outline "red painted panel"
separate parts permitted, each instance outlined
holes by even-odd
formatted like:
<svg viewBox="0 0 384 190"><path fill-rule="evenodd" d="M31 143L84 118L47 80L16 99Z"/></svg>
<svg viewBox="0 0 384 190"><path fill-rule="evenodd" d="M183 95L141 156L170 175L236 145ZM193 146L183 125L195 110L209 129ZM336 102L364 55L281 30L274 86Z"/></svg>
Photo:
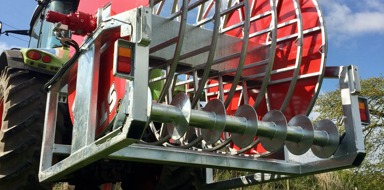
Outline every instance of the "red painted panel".
<svg viewBox="0 0 384 190"><path fill-rule="evenodd" d="M142 6L149 6L149 0L113 0L112 3L112 15L136 8Z"/></svg>
<svg viewBox="0 0 384 190"><path fill-rule="evenodd" d="M287 108L283 111L288 120L298 114L305 114L308 107L315 94L315 88L321 78L318 77L323 72L322 55L319 51L323 43L322 32L320 26L318 11L312 1L301 1L300 8L302 12L303 24L303 31L315 28L313 32L307 32L303 37L303 45L302 60L299 72L299 76ZM291 81L294 72L294 68L283 71L278 70L289 68L295 66L297 52L296 37L294 37L277 43L275 57L272 70L280 72L272 72L270 83L267 90L270 101L269 102L270 108L279 110L287 94ZM293 2L292 0L279 1L277 8L278 14L278 24L282 24L296 18ZM299 32L296 22L279 28L277 32L277 37L282 38ZM258 48L253 52L248 54L245 65L265 59L265 55L268 53L265 49ZM262 30L269 27L270 21L270 17L265 17L264 19L258 20L251 23L250 33ZM256 89L248 89L249 103L252 106L258 95L257 84L261 85L262 78L255 78L246 83L256 85ZM233 114L239 105L244 104L240 92L236 92L230 104L227 109L227 114ZM252 17L268 10L269 6L269 1L258 1L255 5L252 11ZM265 66L260 66L244 69L241 76L248 76L265 73ZM226 26L231 26L242 21L241 19L244 13L244 9L240 12L236 11L231 14ZM259 36L256 38L249 39L249 44L250 48L260 46L265 43L266 36ZM267 111L267 103L264 99L256 109L260 120ZM226 33L226 34L242 38L241 28L236 28ZM261 153L265 151L260 144L248 153L257 152ZM218 87L206 89L208 93L218 91ZM224 85L224 90L229 90L231 83ZM210 80L209 84L217 83L217 80ZM234 76L235 72L228 75ZM286 82L277 82L281 80ZM217 97L208 97L212 99Z"/></svg>
<svg viewBox="0 0 384 190"><path fill-rule="evenodd" d="M115 33L110 36L103 38L107 38L110 45L100 56L100 61L99 86L97 104L97 128L96 134L100 135L103 131L107 130L114 118L119 102L124 97L126 80L120 78L114 77L112 73L114 48L113 47L114 42L119 38L120 31L115 31ZM88 1L82 0L79 4L78 11L95 14L99 8L101 8L111 2L111 15L112 15L141 6L148 5L149 0L122 1L124 0L98 0ZM74 121L74 116L72 110L74 104L76 93L76 85L77 67L75 66L71 73L72 78L69 83L69 87L68 104L72 121ZM83 41L85 37L78 36L73 36L73 39L77 41L80 45Z"/></svg>

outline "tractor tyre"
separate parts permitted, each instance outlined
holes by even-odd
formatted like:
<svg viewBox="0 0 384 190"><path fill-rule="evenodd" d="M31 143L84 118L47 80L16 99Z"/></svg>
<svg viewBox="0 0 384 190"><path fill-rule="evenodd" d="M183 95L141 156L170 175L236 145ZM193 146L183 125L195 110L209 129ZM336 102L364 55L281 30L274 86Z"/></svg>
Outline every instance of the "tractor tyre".
<svg viewBox="0 0 384 190"><path fill-rule="evenodd" d="M46 93L43 89L43 85L48 81L48 77L28 71L7 67L1 71L0 82L0 116L1 114L0 126L0 190L21 189L47 189L52 187L49 185L43 185L39 183L38 176L43 126L44 128L44 121L46 98Z"/></svg>

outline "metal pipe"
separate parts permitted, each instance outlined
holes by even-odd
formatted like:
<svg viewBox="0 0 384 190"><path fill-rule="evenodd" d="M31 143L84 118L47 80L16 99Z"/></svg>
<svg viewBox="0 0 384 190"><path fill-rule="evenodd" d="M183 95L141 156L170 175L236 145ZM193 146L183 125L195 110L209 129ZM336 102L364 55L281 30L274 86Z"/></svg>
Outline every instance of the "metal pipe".
<svg viewBox="0 0 384 190"><path fill-rule="evenodd" d="M155 103L156 104L152 104L151 114L150 116L150 120L156 121L164 123L171 123L175 121L178 121L183 115L180 109L174 106L170 105L159 104Z"/></svg>
<svg viewBox="0 0 384 190"><path fill-rule="evenodd" d="M305 132L302 127L298 126L289 126L287 129L287 139L290 139L291 142L296 142L296 143L301 141L302 140L304 136L306 136Z"/></svg>
<svg viewBox="0 0 384 190"><path fill-rule="evenodd" d="M227 114L225 117L225 127L224 131L229 132L240 134L243 134L247 127L256 127L257 131L256 136L271 138L273 138L280 135L277 134L285 133L285 126L281 126L277 125L273 122L259 121L250 121L243 117L232 116ZM168 123L177 122L180 118L184 117L181 110L175 106L156 103L153 103L152 107L150 119L153 121ZM206 129L211 129L212 125L218 122L222 122L224 121L219 121L220 117L217 117L215 113L200 110L196 110L192 109L191 112L190 121L189 125L194 127ZM286 141L295 142L300 142L302 139L310 136L310 133L305 130L300 126L288 126L286 131L287 131ZM313 144L320 146L326 146L330 144L330 139L329 135L326 131L322 130L314 130L314 137Z"/></svg>
<svg viewBox="0 0 384 190"><path fill-rule="evenodd" d="M330 144L330 142L331 144L329 135L326 131L322 130L314 130L314 139L313 143L314 145L325 146Z"/></svg>
<svg viewBox="0 0 384 190"><path fill-rule="evenodd" d="M269 137L271 138L275 136L279 129L279 127L277 127L275 123L271 122L258 121L257 137L258 136Z"/></svg>
<svg viewBox="0 0 384 190"><path fill-rule="evenodd" d="M210 129L210 125L211 126L215 123L219 122L218 119L220 118L216 117L215 113L198 110L192 110L191 112L190 125L195 127L207 129ZM224 131L229 132L238 133L242 134L247 126L247 121L245 118L232 116L227 115L225 118L225 127ZM253 126L257 126L257 123L256 125Z"/></svg>
<svg viewBox="0 0 384 190"><path fill-rule="evenodd" d="M242 134L245 130L247 126L247 119L243 117L229 116L227 114L226 118L225 129L223 129L227 132L230 132ZM252 125L255 126L257 126L257 122L256 125Z"/></svg>
<svg viewBox="0 0 384 190"><path fill-rule="evenodd" d="M211 127L213 123L216 123L217 118L215 113L202 111L200 110L192 110L191 113L190 124L191 126L206 129L210 129L210 125Z"/></svg>

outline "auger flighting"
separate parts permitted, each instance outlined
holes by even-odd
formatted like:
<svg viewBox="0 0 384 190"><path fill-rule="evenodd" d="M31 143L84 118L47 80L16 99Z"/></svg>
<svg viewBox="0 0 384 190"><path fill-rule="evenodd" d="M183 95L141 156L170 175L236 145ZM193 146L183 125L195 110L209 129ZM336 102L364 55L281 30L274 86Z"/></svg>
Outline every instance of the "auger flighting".
<svg viewBox="0 0 384 190"><path fill-rule="evenodd" d="M282 112L273 109L263 116L262 120L259 122L255 109L249 105L244 105L240 106L234 115L226 115L224 104L218 99L209 101L203 110L199 110L191 109L189 98L185 93L179 93L173 99L170 105L166 105L157 103L152 104L150 119L153 121L167 123L167 128L169 136L174 140L178 140L192 127L197 128L202 131L202 138L206 143L213 144L219 140L223 132L227 132L231 133L232 142L238 147L243 148L254 142L255 138L259 138L260 142L267 151L272 152L276 152L285 144L287 148L292 154L299 155L303 154L310 149L317 157L324 158L331 157L339 145L339 136L337 128L333 122L329 120L322 120L313 125L309 118L304 115L298 115L294 117L287 123L286 119Z"/></svg>

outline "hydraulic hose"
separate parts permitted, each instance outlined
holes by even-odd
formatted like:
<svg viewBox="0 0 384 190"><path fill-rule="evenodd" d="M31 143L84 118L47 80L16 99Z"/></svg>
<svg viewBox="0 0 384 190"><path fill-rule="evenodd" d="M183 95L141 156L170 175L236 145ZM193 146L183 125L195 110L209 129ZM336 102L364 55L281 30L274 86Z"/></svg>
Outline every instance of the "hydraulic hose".
<svg viewBox="0 0 384 190"><path fill-rule="evenodd" d="M74 55L66 62L52 78L44 85L44 89L45 91L49 91L52 86L61 78L72 65L76 62L80 55L82 51L80 50L79 46L76 41L72 40L73 39L69 39L63 42L62 41L63 45L70 46L72 46L75 50L76 51Z"/></svg>

